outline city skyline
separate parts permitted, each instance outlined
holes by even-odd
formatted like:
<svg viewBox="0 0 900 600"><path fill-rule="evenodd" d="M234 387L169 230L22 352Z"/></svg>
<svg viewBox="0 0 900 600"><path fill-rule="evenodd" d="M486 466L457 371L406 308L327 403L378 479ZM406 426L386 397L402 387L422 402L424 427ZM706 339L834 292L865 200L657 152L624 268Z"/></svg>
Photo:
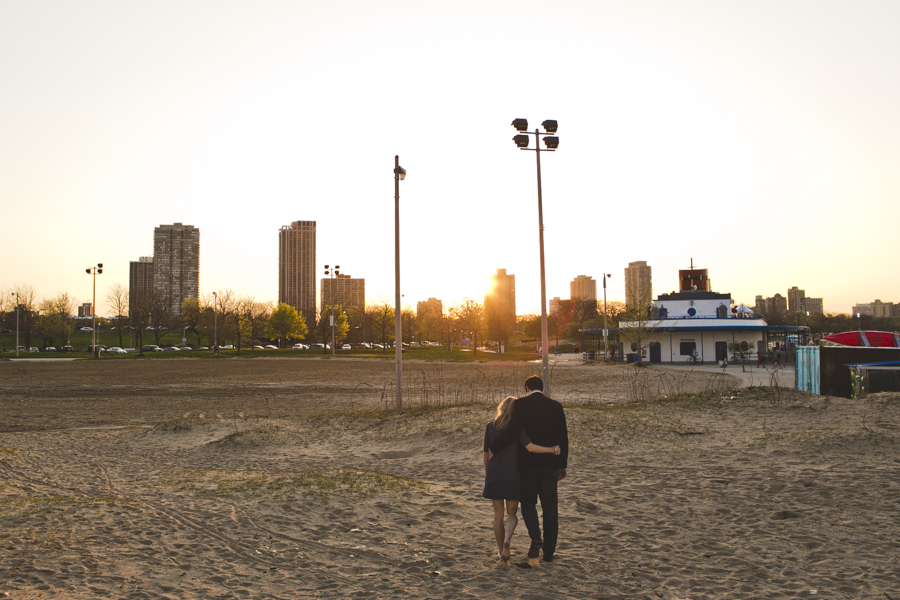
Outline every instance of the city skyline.
<svg viewBox="0 0 900 600"><path fill-rule="evenodd" d="M0 99L0 195L4 202L4 243L15 256L2 264L0 288L31 285L44 299L66 291L80 303L91 297L83 269L99 262L106 264L98 283L98 313L108 310L99 290L129 282L129 262L147 253L144 231L160 223L192 223L204 230L200 294L228 288L274 302L278 298L277 228L299 216L318 222L320 264L346 264L365 278L370 299L393 299L393 155L409 173L401 185L401 290L404 306L432 296L452 303L483 297L496 264L516 274L518 313L539 313L536 178L533 154L515 149L511 119L559 120L559 150L541 158L548 297L563 296L573 276L609 273L608 299L624 300L623 268L636 258L646 259L656 273L654 295L678 289L677 272L695 262L715 274L715 288L750 306L756 297L800 286L825 299L827 311L846 313L859 303L900 300L894 237L866 230L868 221L891 223L900 212L900 114L900 39L893 31L900 9L896 3L762 2L746 5L694 2L496 3L434 3L288 2L129 5L90 1L46 10L38 3L4 3L0 8L0 71L6 85ZM547 44L508 44L546 14L553 15ZM526 96L522 83L538 71L553 82ZM441 127L448 119L467 135L450 135ZM834 273L853 273L853 287Z"/></svg>

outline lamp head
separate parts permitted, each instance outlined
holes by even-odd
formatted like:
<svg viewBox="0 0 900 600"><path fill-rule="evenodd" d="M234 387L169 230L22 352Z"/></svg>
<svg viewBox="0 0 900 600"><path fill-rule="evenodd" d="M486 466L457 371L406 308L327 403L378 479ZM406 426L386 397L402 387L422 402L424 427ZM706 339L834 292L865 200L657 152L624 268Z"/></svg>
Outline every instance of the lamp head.
<svg viewBox="0 0 900 600"><path fill-rule="evenodd" d="M398 176L401 181L404 180L407 172L403 167L397 166L394 170L394 174Z"/></svg>
<svg viewBox="0 0 900 600"><path fill-rule="evenodd" d="M103 272L103 270L99 268L97 270L97 274L102 274Z"/></svg>
<svg viewBox="0 0 900 600"><path fill-rule="evenodd" d="M512 121L511 125L518 131L526 131L528 128L528 123L527 119L517 118Z"/></svg>
<svg viewBox="0 0 900 600"><path fill-rule="evenodd" d="M102 269L103 265L102 263L98 263L97 266L97 267Z"/></svg>
<svg viewBox="0 0 900 600"><path fill-rule="evenodd" d="M551 133L556 133L558 128L558 124L556 120L545 120L542 124L546 132Z"/></svg>
<svg viewBox="0 0 900 600"><path fill-rule="evenodd" d="M516 145L520 148L527 148L529 144L529 136L522 134L521 135L517 135L512 138Z"/></svg>
<svg viewBox="0 0 900 600"><path fill-rule="evenodd" d="M89 274L91 274L91 270L89 267L87 270L86 268L86 273Z"/></svg>
<svg viewBox="0 0 900 600"><path fill-rule="evenodd" d="M559 138L555 136L548 136L543 138L544 142L548 149L554 149L558 148L559 144Z"/></svg>

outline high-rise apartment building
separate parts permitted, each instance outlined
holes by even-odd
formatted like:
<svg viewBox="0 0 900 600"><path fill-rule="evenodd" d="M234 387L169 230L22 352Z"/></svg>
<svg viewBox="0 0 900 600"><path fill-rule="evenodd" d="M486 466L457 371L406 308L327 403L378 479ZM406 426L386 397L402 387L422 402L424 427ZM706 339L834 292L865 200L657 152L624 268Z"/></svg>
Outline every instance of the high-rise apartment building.
<svg viewBox="0 0 900 600"><path fill-rule="evenodd" d="M491 275L489 292L485 295L484 302L485 313L488 318L499 317L510 319L512 324L515 324L516 314L515 283L515 275L507 274L506 269L497 269L495 274Z"/></svg>
<svg viewBox="0 0 900 600"><path fill-rule="evenodd" d="M279 262L278 295L279 303L285 303L295 308L306 320L308 326L316 322L316 221L296 221L279 229Z"/></svg>
<svg viewBox="0 0 900 600"><path fill-rule="evenodd" d="M631 309L635 303L649 305L652 301L652 284L651 267L647 265L647 261L637 261L629 263L628 267L624 269L626 308Z"/></svg>
<svg viewBox="0 0 900 600"><path fill-rule="evenodd" d="M87 318L93 316L92 303L86 302L78 307L78 318Z"/></svg>
<svg viewBox="0 0 900 600"><path fill-rule="evenodd" d="M153 257L140 257L138 261L131 261L129 271L129 314L133 316L136 312L137 307L142 303L146 305L152 297L153 287Z"/></svg>
<svg viewBox="0 0 900 600"><path fill-rule="evenodd" d="M759 313L766 317L775 317L785 315L788 311L787 299L780 294L776 294L772 297L766 298L758 294L755 299L755 303L754 312Z"/></svg>
<svg viewBox="0 0 900 600"><path fill-rule="evenodd" d="M180 315L181 302L190 298L199 299L199 247L200 237L199 230L193 226L176 223L170 225L160 225L154 229L153 284L154 300L165 302L170 313L176 316Z"/></svg>
<svg viewBox="0 0 900 600"><path fill-rule="evenodd" d="M796 286L794 286L787 291L788 311L799 311L805 297L805 290L801 290Z"/></svg>
<svg viewBox="0 0 900 600"><path fill-rule="evenodd" d="M877 298L874 302L854 305L852 309L854 317L857 314L881 318L894 316L894 308L895 306L893 302L883 302Z"/></svg>
<svg viewBox="0 0 900 600"><path fill-rule="evenodd" d="M356 308L360 310L365 310L365 278L354 279L350 275L342 274L337 274L332 278L321 278L321 295L320 306L332 305L332 297L334 306L341 305L346 313L347 308Z"/></svg>
<svg viewBox="0 0 900 600"><path fill-rule="evenodd" d="M561 298L559 297L552 297L549 301L548 315L554 316L558 314L560 306Z"/></svg>
<svg viewBox="0 0 900 600"><path fill-rule="evenodd" d="M574 280L570 282L570 299L582 301L597 301L597 282L591 277L583 275L579 275Z"/></svg>
<svg viewBox="0 0 900 600"><path fill-rule="evenodd" d="M421 320L425 318L437 318L442 315L443 311L442 301L435 298L430 298L425 301L419 301L417 304L417 318Z"/></svg>

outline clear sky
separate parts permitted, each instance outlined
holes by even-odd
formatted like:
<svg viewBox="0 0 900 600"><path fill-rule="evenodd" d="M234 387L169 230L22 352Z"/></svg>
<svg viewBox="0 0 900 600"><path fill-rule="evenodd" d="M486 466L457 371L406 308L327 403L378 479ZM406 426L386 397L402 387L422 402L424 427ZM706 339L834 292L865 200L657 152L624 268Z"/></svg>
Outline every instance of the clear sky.
<svg viewBox="0 0 900 600"><path fill-rule="evenodd" d="M0 288L29 283L45 298L66 290L80 302L91 300L90 265L102 261L98 298L114 283L128 284L128 262L151 253L154 226L181 221L201 229L200 292L230 289L277 301L277 230L295 220L318 221L318 261L365 280L369 299L393 299L393 160L396 153L409 174L401 186L401 252L404 305L435 296L448 304L482 295L496 267L516 275L518 313L540 311L535 153L515 149L511 119L559 120L560 151L542 155L548 297L567 297L574 276L610 273L609 298L623 300L623 270L629 261L647 260L657 294L676 290L678 268L708 267L714 289L745 303L799 286L831 312L848 312L856 302L900 301L897 227L900 201L900 2L891 1L483 1L250 1L62 2L11 0L0 3L0 197L2 201Z"/></svg>

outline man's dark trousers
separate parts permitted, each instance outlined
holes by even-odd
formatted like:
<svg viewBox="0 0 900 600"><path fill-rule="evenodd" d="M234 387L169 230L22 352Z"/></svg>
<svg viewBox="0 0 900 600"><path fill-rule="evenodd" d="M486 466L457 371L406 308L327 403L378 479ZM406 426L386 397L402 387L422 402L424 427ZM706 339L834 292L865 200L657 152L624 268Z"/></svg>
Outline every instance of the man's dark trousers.
<svg viewBox="0 0 900 600"><path fill-rule="evenodd" d="M522 473L521 480L521 500L522 514L531 540L541 540L541 529L538 517L536 505L539 497L541 503L543 522L543 551L545 556L554 554L557 544L559 527L558 504L558 490L559 468L531 468Z"/></svg>

